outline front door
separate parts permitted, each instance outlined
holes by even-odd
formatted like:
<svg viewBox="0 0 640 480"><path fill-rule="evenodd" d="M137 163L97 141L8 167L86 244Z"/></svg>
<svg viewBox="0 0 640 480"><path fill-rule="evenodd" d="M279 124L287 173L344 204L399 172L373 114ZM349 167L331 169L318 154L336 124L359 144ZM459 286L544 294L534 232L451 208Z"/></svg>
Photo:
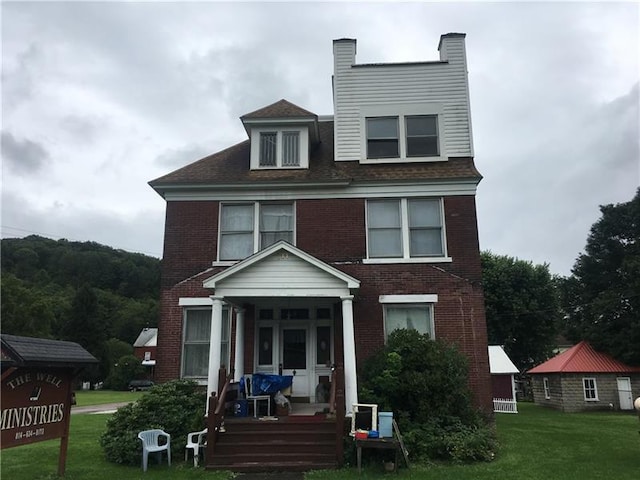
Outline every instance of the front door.
<svg viewBox="0 0 640 480"><path fill-rule="evenodd" d="M307 350L309 330L307 326L283 326L281 330L281 357L280 361L283 375L293 375L292 397L303 397L308 398L309 396L308 348Z"/></svg>
<svg viewBox="0 0 640 480"><path fill-rule="evenodd" d="M633 410L633 404L631 386L631 382L629 377L617 377L617 383L620 405L620 410Z"/></svg>

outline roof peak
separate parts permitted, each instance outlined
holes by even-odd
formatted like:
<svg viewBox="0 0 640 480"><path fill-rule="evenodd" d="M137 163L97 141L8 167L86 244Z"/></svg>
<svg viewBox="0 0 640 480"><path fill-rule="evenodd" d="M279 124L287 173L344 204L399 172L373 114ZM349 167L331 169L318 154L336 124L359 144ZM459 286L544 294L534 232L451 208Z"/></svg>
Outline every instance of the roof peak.
<svg viewBox="0 0 640 480"><path fill-rule="evenodd" d="M285 99L280 99L280 100L264 107L241 116L241 120L252 119L281 118L310 117L318 118L316 114L294 104Z"/></svg>

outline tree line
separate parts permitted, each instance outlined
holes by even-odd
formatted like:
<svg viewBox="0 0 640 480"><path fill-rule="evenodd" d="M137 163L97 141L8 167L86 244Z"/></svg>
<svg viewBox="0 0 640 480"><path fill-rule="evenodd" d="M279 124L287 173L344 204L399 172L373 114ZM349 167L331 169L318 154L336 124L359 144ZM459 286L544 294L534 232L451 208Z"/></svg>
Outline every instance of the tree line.
<svg viewBox="0 0 640 480"><path fill-rule="evenodd" d="M548 264L537 265L528 261L484 251L481 256L489 344L501 345L520 370L524 371L549 358L558 344L565 341L572 344L582 340L589 340L595 348L631 365L640 365L640 188L633 199L625 203L601 206L601 217L592 226L584 251L576 260L570 276L564 277L551 274ZM19 239L2 239L1 257L2 333L76 341L100 360L100 366L92 373L94 381L105 379L118 359L132 352L132 344L143 327L157 327L159 309L160 259L118 250L92 242L57 241L37 236Z"/></svg>
<svg viewBox="0 0 640 480"><path fill-rule="evenodd" d="M92 242L71 242L67 240L53 240L38 236L3 239L1 246L1 297L2 333L74 341L80 344L99 360L99 366L89 373L87 380L96 381L104 380L120 357L133 352L132 345L143 327L157 327L159 307L160 259L115 249Z"/></svg>

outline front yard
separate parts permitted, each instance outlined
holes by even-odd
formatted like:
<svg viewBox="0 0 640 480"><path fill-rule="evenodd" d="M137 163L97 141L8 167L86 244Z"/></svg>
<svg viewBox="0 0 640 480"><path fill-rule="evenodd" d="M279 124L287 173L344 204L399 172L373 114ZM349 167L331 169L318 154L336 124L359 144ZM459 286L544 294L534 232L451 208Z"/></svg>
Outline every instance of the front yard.
<svg viewBox="0 0 640 480"><path fill-rule="evenodd" d="M495 460L490 463L454 466L446 465L412 465L411 470L401 469L397 478L455 480L512 479L522 480L573 479L607 479L626 480L637 479L640 471L640 422L637 415L604 412L600 413L566 414L542 408L531 404L518 404L518 415L501 414L496 416L499 440L501 448ZM173 466L152 464L145 475L140 468L106 463L97 440L104 429L108 415L75 414L71 419L71 433L65 479L70 480L97 480L107 478L122 480L145 479L231 479L230 473L206 471L178 461L182 458L183 452L175 452ZM56 478L59 439L1 451L1 477L13 480L39 480ZM318 471L306 474L308 480L363 479L386 477L381 465L369 465L360 476L351 466L340 471Z"/></svg>

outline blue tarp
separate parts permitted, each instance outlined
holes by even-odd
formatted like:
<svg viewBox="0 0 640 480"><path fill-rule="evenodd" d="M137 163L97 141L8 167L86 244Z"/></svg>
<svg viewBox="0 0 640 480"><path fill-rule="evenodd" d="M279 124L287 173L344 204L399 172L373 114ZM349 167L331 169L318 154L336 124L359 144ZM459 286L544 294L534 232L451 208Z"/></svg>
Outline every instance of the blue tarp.
<svg viewBox="0 0 640 480"><path fill-rule="evenodd" d="M293 379L293 375L282 375L270 374L254 373L252 379L252 390L254 395L269 394L274 394L287 388L292 386Z"/></svg>

